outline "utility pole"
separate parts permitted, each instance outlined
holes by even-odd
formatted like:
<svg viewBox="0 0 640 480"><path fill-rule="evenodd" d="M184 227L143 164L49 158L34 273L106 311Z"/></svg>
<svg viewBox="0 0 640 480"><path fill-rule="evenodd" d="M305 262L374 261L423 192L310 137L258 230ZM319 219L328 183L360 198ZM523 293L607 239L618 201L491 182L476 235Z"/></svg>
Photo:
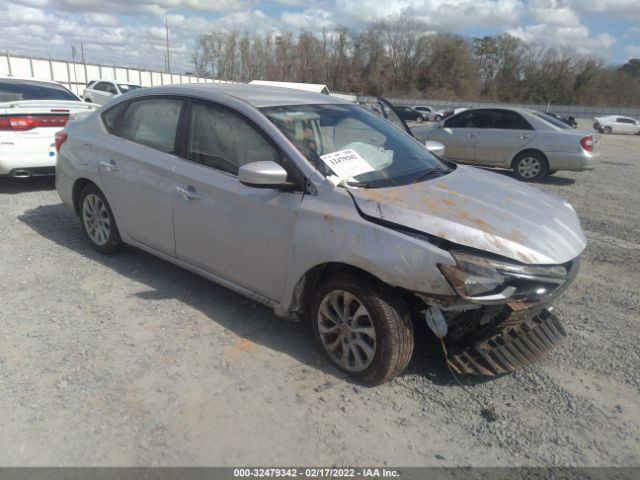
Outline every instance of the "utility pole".
<svg viewBox="0 0 640 480"><path fill-rule="evenodd" d="M166 43L167 55L166 53L167 59L167 73L171 73L170 64L169 35L168 20L165 16L166 36Z"/></svg>

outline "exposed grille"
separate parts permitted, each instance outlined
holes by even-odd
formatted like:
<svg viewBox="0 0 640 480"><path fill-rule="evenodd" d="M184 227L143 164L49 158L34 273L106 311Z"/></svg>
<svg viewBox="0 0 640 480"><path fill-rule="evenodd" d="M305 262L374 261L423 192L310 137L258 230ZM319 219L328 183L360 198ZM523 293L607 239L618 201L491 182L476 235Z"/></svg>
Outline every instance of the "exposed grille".
<svg viewBox="0 0 640 480"><path fill-rule="evenodd" d="M460 352L449 356L447 360L456 373L475 375L495 376L507 373L523 367L535 361L562 341L566 333L558 317L545 308L541 313L513 328L508 329Z"/></svg>

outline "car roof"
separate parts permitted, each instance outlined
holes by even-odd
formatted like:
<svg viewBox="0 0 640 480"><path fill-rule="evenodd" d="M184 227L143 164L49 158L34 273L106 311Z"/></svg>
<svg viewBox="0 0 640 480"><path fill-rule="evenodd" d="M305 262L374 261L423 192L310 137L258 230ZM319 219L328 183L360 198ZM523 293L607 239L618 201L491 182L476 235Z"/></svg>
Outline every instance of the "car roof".
<svg viewBox="0 0 640 480"><path fill-rule="evenodd" d="M9 80L20 81L37 82L41 83L52 84L62 86L61 84L55 81L30 77L25 77L8 75L0 75L0 80Z"/></svg>
<svg viewBox="0 0 640 480"><path fill-rule="evenodd" d="M270 86L239 84L193 84L186 84L170 85L146 88L128 94L130 98L159 94L173 94L203 96L211 96L212 100L217 95L225 95L245 101L257 108L271 106L297 105L304 104L341 104L354 105L351 102L327 95L289 88Z"/></svg>

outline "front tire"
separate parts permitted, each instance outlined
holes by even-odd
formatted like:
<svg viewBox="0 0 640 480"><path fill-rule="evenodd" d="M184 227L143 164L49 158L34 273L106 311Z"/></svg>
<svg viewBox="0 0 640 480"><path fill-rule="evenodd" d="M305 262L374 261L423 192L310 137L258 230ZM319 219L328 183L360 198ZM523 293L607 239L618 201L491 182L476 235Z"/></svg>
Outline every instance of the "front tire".
<svg viewBox="0 0 640 480"><path fill-rule="evenodd" d="M418 122L416 123L423 123L424 120L422 116L418 116L420 117L417 117L416 121Z"/></svg>
<svg viewBox="0 0 640 480"><path fill-rule="evenodd" d="M102 254L112 254L120 250L123 244L111 209L104 195L98 187L93 184L89 184L81 191L79 202L79 213L82 231L94 250Z"/></svg>
<svg viewBox="0 0 640 480"><path fill-rule="evenodd" d="M365 385L374 386L385 382L403 372L412 357L414 342L413 324L408 310L402 298L388 286L349 274L343 273L334 275L322 283L315 293L311 307L311 325L315 339L327 358L338 368Z"/></svg>
<svg viewBox="0 0 640 480"><path fill-rule="evenodd" d="M436 115L434 120L436 121L434 122L439 122L444 118L440 115Z"/></svg>
<svg viewBox="0 0 640 480"><path fill-rule="evenodd" d="M604 126L603 133L607 134L611 134L612 132L612 128L608 126L606 126L605 128Z"/></svg>
<svg viewBox="0 0 640 480"><path fill-rule="evenodd" d="M538 181L547 176L549 169L546 158L540 152L523 152L514 159L513 168L516 178L523 181L530 182Z"/></svg>

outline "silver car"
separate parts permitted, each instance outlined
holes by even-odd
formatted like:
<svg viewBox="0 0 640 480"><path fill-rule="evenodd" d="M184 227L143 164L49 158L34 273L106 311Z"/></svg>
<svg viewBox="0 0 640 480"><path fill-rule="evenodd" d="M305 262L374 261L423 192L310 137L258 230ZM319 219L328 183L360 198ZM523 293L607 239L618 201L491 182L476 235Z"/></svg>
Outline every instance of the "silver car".
<svg viewBox="0 0 640 480"><path fill-rule="evenodd" d="M58 135L57 192L78 217L86 239L99 253L112 254L128 243L272 307L278 316L309 320L320 348L336 366L364 384L375 385L400 374L410 362L414 345L414 322L427 323L445 342L448 362L458 373L499 375L529 363L554 346L565 335L561 324L548 306L573 281L586 242L574 209L561 199L491 172L457 165L437 157L402 129L361 106L323 95L272 87L236 85L186 85L150 88L116 100L107 108L70 122Z"/></svg>
<svg viewBox="0 0 640 480"><path fill-rule="evenodd" d="M572 129L567 125L540 112L530 110L513 108L475 108L466 110L446 119L427 133L427 139L441 142L446 146L445 154L446 158L458 162L490 167L512 169L518 179L526 181L537 181L559 170L581 171L594 169L599 164L599 138L587 132Z"/></svg>
<svg viewBox="0 0 640 480"><path fill-rule="evenodd" d="M412 108L417 111L423 114L424 119L428 121L433 121L437 122L441 121L444 117L443 112L432 108L428 106L413 106Z"/></svg>

